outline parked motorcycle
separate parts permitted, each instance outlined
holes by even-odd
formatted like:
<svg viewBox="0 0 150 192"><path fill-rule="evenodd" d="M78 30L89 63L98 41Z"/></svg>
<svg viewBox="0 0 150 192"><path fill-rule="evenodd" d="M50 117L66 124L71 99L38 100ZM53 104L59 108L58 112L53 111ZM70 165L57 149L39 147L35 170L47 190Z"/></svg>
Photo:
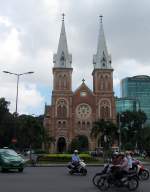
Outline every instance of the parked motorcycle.
<svg viewBox="0 0 150 192"><path fill-rule="evenodd" d="M134 167L132 169L136 171L138 176L140 180L148 180L149 178L149 170L145 168L141 161L137 160L134 160L132 166Z"/></svg>
<svg viewBox="0 0 150 192"><path fill-rule="evenodd" d="M130 173L130 172L125 175L120 179L116 179L111 171L109 171L109 172L103 175L101 175L101 176L97 183L97 187L102 191L106 191L112 186L114 186L118 188L125 187L130 191L134 191L138 188L139 184L139 181L136 173Z"/></svg>
<svg viewBox="0 0 150 192"><path fill-rule="evenodd" d="M77 174L79 174L85 176L87 175L87 170L85 162L82 160L80 160L78 165L74 165L71 163L69 163L68 167L70 175Z"/></svg>

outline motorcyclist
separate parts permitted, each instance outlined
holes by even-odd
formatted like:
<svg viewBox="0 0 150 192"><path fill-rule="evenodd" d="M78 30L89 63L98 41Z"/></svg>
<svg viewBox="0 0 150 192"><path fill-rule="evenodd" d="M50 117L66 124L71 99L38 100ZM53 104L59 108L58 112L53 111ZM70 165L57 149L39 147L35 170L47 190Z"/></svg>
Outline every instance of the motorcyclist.
<svg viewBox="0 0 150 192"><path fill-rule="evenodd" d="M126 155L128 162L129 170L133 169L132 168L132 162L133 164L132 159L131 153L127 151L126 154Z"/></svg>
<svg viewBox="0 0 150 192"><path fill-rule="evenodd" d="M128 160L124 153L120 153L118 157L120 160L120 162L118 164L114 165L115 171L114 170L114 175L116 179L122 179L124 175L126 175L129 170L129 167Z"/></svg>
<svg viewBox="0 0 150 192"><path fill-rule="evenodd" d="M72 156L72 165L76 166L75 167L75 168L79 165L80 159L79 155L78 154L78 150L74 150L74 154Z"/></svg>

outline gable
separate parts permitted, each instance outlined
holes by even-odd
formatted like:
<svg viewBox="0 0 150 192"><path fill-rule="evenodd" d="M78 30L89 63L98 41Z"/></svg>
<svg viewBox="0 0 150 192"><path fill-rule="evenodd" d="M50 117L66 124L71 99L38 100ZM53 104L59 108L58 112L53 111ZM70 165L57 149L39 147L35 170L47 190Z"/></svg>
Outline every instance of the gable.
<svg viewBox="0 0 150 192"><path fill-rule="evenodd" d="M92 91L89 89L85 83L82 83L75 91L73 94L73 95L77 95L82 97L91 96L92 95L93 96L94 95Z"/></svg>

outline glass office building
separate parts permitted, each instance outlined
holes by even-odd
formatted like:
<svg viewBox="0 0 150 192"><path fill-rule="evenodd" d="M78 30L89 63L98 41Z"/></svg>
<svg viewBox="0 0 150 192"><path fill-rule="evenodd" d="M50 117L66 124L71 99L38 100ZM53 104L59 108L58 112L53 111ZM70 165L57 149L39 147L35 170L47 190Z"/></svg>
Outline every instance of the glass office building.
<svg viewBox="0 0 150 192"><path fill-rule="evenodd" d="M148 119L148 123L150 123L150 76L140 75L141 76L128 77L124 79L121 81L122 97L126 97L131 98L138 100L139 100L140 104L140 109L146 113Z"/></svg>
<svg viewBox="0 0 150 192"><path fill-rule="evenodd" d="M117 98L115 99L116 107L116 112L119 113L126 111L138 111L140 108L140 102L136 99L129 98L125 97L126 98Z"/></svg>

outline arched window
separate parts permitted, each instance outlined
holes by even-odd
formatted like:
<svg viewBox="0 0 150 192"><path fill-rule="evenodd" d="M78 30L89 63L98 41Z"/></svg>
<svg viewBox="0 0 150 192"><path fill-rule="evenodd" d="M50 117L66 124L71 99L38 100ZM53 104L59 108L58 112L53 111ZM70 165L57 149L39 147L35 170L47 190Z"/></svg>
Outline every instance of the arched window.
<svg viewBox="0 0 150 192"><path fill-rule="evenodd" d="M110 104L108 100L103 100L102 102L101 100L100 107L100 119L102 119L107 120L111 118L110 108Z"/></svg>
<svg viewBox="0 0 150 192"><path fill-rule="evenodd" d="M63 121L63 128L66 128L66 121Z"/></svg>
<svg viewBox="0 0 150 192"><path fill-rule="evenodd" d="M66 61L64 52L63 51L61 55L60 62L61 66L65 66Z"/></svg>
<svg viewBox="0 0 150 192"><path fill-rule="evenodd" d="M103 89L108 90L108 76L106 74L105 79L105 88Z"/></svg>
<svg viewBox="0 0 150 192"><path fill-rule="evenodd" d="M87 122L87 129L90 129L90 122Z"/></svg>
<svg viewBox="0 0 150 192"><path fill-rule="evenodd" d="M63 76L59 75L57 81L56 79L57 83L57 88L61 89L59 88L61 88L62 77Z"/></svg>
<svg viewBox="0 0 150 192"><path fill-rule="evenodd" d="M103 55L101 61L103 69L104 68L107 66L107 60L104 52L103 50Z"/></svg>
<svg viewBox="0 0 150 192"><path fill-rule="evenodd" d="M107 105L105 108L105 117L108 119L110 119L110 109Z"/></svg>
<svg viewBox="0 0 150 192"><path fill-rule="evenodd" d="M67 106L66 101L62 99L63 100L59 100L57 104L57 117L60 118L67 118Z"/></svg>
<svg viewBox="0 0 150 192"><path fill-rule="evenodd" d="M104 90L104 79L102 75L100 78L100 90Z"/></svg>
<svg viewBox="0 0 150 192"><path fill-rule="evenodd" d="M83 120L82 125L82 129L85 129L85 122Z"/></svg>
<svg viewBox="0 0 150 192"><path fill-rule="evenodd" d="M58 128L61 128L61 121L58 121Z"/></svg>
<svg viewBox="0 0 150 192"><path fill-rule="evenodd" d="M64 75L63 80L63 86L65 90L67 87L67 79L66 75Z"/></svg>
<svg viewBox="0 0 150 192"><path fill-rule="evenodd" d="M62 107L62 116L67 117L67 110L66 106L62 106L61 109Z"/></svg>
<svg viewBox="0 0 150 192"><path fill-rule="evenodd" d="M77 125L80 130L81 127L81 123L82 122L78 121Z"/></svg>
<svg viewBox="0 0 150 192"><path fill-rule="evenodd" d="M60 117L61 117L62 112L61 108L63 107L59 106L57 108L57 116Z"/></svg>
<svg viewBox="0 0 150 192"><path fill-rule="evenodd" d="M101 119L105 119L105 109L103 105L100 109Z"/></svg>

